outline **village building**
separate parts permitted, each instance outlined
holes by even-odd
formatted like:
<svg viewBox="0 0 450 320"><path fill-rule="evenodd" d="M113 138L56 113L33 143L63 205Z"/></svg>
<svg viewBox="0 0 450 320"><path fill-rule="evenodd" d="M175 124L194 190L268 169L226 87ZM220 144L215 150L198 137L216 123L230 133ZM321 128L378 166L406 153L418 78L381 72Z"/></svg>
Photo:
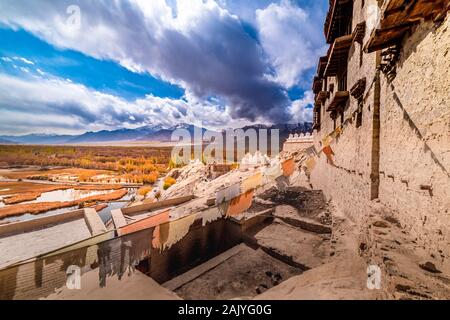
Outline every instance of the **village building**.
<svg viewBox="0 0 450 320"><path fill-rule="evenodd" d="M368 214L367 203L375 201L392 213L424 249L434 253L439 252L444 256L450 254L450 76L450 18L447 14L450 2L443 0L428 1L384 0L331 0L324 27L325 37L329 47L327 55L320 58L313 88L315 96L314 117L314 146L323 153L311 175L311 182L315 189L323 190L327 198L332 200L347 214L358 222Z"/></svg>

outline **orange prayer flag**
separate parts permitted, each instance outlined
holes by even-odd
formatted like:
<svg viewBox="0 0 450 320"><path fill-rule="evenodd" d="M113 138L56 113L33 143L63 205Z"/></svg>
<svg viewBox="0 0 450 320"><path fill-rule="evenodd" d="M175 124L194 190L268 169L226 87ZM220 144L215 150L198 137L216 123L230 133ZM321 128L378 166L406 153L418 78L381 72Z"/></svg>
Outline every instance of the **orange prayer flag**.
<svg viewBox="0 0 450 320"><path fill-rule="evenodd" d="M252 204L253 200L254 191L253 190L243 194L236 198L232 199L228 208L227 212L227 216L235 216L242 213L250 208Z"/></svg>
<svg viewBox="0 0 450 320"><path fill-rule="evenodd" d="M294 159L290 159L282 163L282 168L284 176L287 177L291 176L294 173L295 169L295 163Z"/></svg>
<svg viewBox="0 0 450 320"><path fill-rule="evenodd" d="M170 210L168 210L163 212L138 221L127 225L123 227L118 230L119 235L124 235L136 232L142 230L157 226L170 220Z"/></svg>

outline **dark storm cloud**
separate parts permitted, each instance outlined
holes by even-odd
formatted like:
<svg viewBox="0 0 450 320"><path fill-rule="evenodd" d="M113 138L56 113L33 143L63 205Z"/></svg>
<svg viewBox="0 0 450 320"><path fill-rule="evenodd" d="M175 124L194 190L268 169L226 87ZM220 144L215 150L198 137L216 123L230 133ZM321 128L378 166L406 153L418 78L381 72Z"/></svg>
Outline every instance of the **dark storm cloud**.
<svg viewBox="0 0 450 320"><path fill-rule="evenodd" d="M115 60L130 69L142 72L149 72L164 79L181 85L201 99L213 95L222 97L231 108L230 113L234 118L245 118L252 121L260 117L272 122L284 122L288 120L287 109L291 104L283 87L266 77L271 68L258 41L240 21L210 1L180 1L176 11L161 1L75 1L81 7L82 19L81 30L74 33L65 29L66 9L74 1L13 1L3 0L0 5L0 22L24 28L58 47L75 49L98 58ZM91 120L91 113L74 107L69 109L84 119ZM121 122L126 115L112 112L111 115Z"/></svg>

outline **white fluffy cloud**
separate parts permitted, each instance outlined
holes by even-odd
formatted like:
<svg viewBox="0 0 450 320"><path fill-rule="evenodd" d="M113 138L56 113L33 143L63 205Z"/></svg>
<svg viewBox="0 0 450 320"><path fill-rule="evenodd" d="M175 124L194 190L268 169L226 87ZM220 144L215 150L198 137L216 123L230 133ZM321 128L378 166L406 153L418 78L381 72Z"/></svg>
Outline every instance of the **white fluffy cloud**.
<svg viewBox="0 0 450 320"><path fill-rule="evenodd" d="M317 65L317 57L324 52L323 38L321 25L308 12L301 8L293 5L290 1L284 0L280 4L273 3L266 8L257 10L256 14L258 27L260 32L262 46L268 54L276 72L273 78L285 87L291 87L297 84L301 79L305 71Z"/></svg>
<svg viewBox="0 0 450 320"><path fill-rule="evenodd" d="M82 85L59 79L46 79L37 77L21 78L5 75L0 75L0 102L0 130L2 134L17 133L27 133L48 131L54 133L79 133L88 130L94 131L106 129L116 129L120 127L136 127L146 125L161 125L169 127L181 123L201 123L207 127L215 128L233 123L227 108L222 111L217 109L216 105L198 99L190 93L183 99L173 99L156 97L152 95L130 102L116 96L92 90Z"/></svg>
<svg viewBox="0 0 450 320"><path fill-rule="evenodd" d="M308 122L312 122L313 118L312 110L311 108L314 102L314 95L312 91L306 91L303 98L295 101L292 104L289 111L292 117L292 122L297 123Z"/></svg>

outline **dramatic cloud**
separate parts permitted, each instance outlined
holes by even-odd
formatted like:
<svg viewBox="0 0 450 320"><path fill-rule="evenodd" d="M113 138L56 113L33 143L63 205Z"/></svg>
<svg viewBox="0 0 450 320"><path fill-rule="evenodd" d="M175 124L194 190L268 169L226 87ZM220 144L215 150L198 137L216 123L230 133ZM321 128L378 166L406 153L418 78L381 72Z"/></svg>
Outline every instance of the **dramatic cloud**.
<svg viewBox="0 0 450 320"><path fill-rule="evenodd" d="M270 66L265 62L263 50L259 44L246 30L238 18L222 8L213 0L178 0L172 7L162 0L98 1L77 1L81 15L77 20L77 11L72 9L73 0L50 1L52 0L28 1L1 0L0 5L0 22L14 28L23 28L57 47L74 49L99 59L109 59L117 62L133 71L148 72L170 82L179 84L199 98L204 98L214 95L222 97L231 108L230 113L233 118L245 118L253 121L261 117L273 122L289 122L288 108L291 103L287 97L285 88L268 77ZM296 53L296 48L288 48L292 53L274 64L281 77L275 77L282 85L297 77L286 73L284 62ZM276 23L283 22L281 18L269 24L269 31L263 28L264 39L270 39L280 31L270 32ZM270 56L276 54L270 44L265 40ZM267 18L271 21L270 13L261 13L261 19ZM298 14L290 19L303 18L300 10Z"/></svg>
<svg viewBox="0 0 450 320"><path fill-rule="evenodd" d="M176 99L161 98L150 95L143 98L130 102L118 97L91 90L82 85L59 79L48 79L33 77L26 79L10 76L0 75L0 126L2 134L39 132L64 133L70 132L78 133L90 130L115 129L119 127L136 127L144 125L163 125L168 127L181 123L201 123L205 126L214 128L228 124L232 122L228 108L219 111L215 105L198 100L195 96L188 93L184 99Z"/></svg>
<svg viewBox="0 0 450 320"><path fill-rule="evenodd" d="M271 4L267 8L257 10L256 13L261 42L263 47L268 54L276 72L273 78L276 81L286 87L291 87L300 82L302 77L307 70L317 65L317 57L325 52L325 48L323 40L321 20L315 19L315 16L310 14L303 9L293 5L288 1L284 0L279 4Z"/></svg>

